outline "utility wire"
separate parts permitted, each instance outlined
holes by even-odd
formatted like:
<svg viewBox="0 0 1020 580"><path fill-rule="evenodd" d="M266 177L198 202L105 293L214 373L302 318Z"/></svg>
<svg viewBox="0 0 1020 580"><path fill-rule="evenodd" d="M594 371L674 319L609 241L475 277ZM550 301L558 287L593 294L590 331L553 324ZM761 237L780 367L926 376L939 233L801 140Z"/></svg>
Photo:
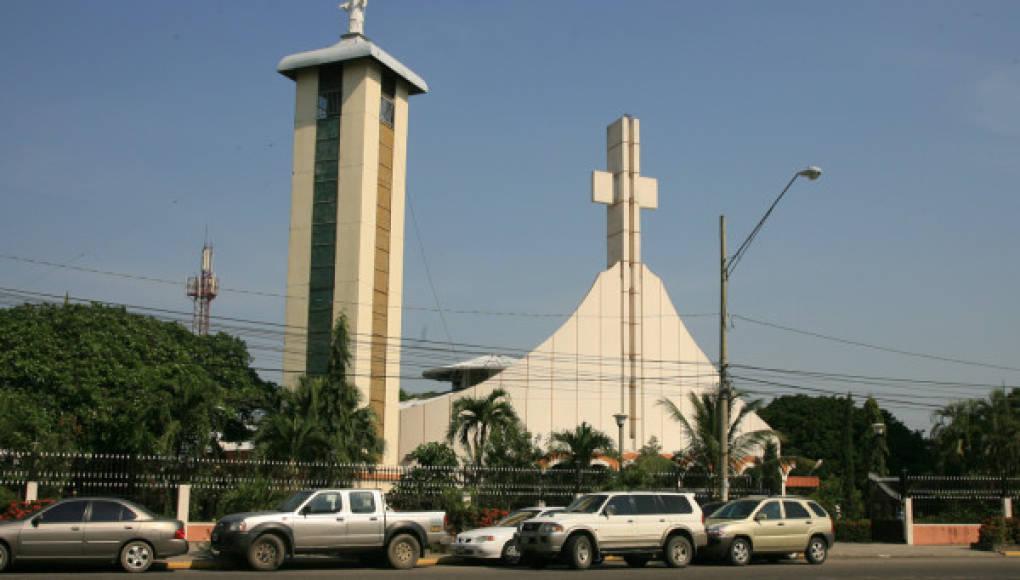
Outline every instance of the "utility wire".
<svg viewBox="0 0 1020 580"><path fill-rule="evenodd" d="M406 195L407 205L411 215L413 227L418 244L427 280L435 302L436 308L448 342L450 346L451 351L456 352L446 319L433 280L424 246L423 240L416 216L413 201L410 195Z"/></svg>

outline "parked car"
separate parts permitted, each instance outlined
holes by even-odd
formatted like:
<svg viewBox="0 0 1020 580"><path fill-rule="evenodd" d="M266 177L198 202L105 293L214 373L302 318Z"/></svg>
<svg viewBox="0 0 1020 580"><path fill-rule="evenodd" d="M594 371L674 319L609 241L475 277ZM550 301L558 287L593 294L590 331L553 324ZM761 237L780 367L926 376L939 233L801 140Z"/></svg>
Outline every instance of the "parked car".
<svg viewBox="0 0 1020 580"><path fill-rule="evenodd" d="M75 498L60 501L38 513L19 521L0 522L0 572L16 561L106 561L119 563L126 572L145 572L155 560L185 554L188 549L185 528L182 522L158 517L143 507L125 500L109 498Z"/></svg>
<svg viewBox="0 0 1020 580"><path fill-rule="evenodd" d="M255 570L275 570L290 556L302 554L356 554L367 560L384 559L394 568L403 569L413 568L426 549L438 545L445 534L446 520L444 512L397 512L387 509L383 495L377 490L327 489L296 492L275 510L227 515L218 521L211 534L211 546L219 555L242 558Z"/></svg>
<svg viewBox="0 0 1020 580"><path fill-rule="evenodd" d="M691 561L697 549L707 543L700 507L691 493L618 492L582 495L561 513L525 521L521 525L518 538L523 560L538 568L558 557L575 569L586 569L607 555L621 555L631 567L643 567L649 560L662 558L669 567L682 568Z"/></svg>
<svg viewBox="0 0 1020 580"><path fill-rule="evenodd" d="M492 526L463 532L457 535L451 551L454 555L465 558L478 559L499 559L504 563L510 565L517 565L521 558L521 553L515 537L518 525L524 521L532 518L549 516L563 511L562 507L534 507L517 510L509 514Z"/></svg>
<svg viewBox="0 0 1020 580"><path fill-rule="evenodd" d="M803 552L808 562L812 564L821 564L826 560L828 551L834 543L834 524L826 511L815 501L789 496L777 497L751 497L732 501L716 511L705 521L710 544L706 550L708 556L724 559L735 565L747 565L755 554L779 560L791 553Z"/></svg>
<svg viewBox="0 0 1020 580"><path fill-rule="evenodd" d="M718 501L710 501L712 502L707 502L701 505L703 520L709 518L717 510L728 502Z"/></svg>

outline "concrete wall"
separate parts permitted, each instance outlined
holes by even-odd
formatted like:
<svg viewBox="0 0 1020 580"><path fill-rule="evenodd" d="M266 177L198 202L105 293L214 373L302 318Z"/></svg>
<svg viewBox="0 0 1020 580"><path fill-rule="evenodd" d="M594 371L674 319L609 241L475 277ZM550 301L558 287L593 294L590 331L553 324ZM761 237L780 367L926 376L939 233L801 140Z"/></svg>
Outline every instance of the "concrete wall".
<svg viewBox="0 0 1020 580"><path fill-rule="evenodd" d="M403 457L421 443L444 440L453 402L463 396L484 397L497 388L505 389L526 428L534 434L548 436L551 432L570 429L585 421L616 439L618 431L612 415L621 411L621 393L630 380L621 345L621 262L600 274L574 314L550 337L517 363L494 377L466 390L426 400L406 403L402 406L399 457ZM688 394L715 390L718 382L717 370L693 339L679 317L661 280L646 266L642 265L641 339L644 355L641 359L636 402L632 405L628 397L622 399L623 411L637 418L634 436L625 438L625 449L636 451L654 435L667 452L680 450L687 444L679 426L656 402L665 396L689 414ZM744 429L753 430L768 427L759 417L753 415L744 424Z"/></svg>
<svg viewBox="0 0 1020 580"><path fill-rule="evenodd" d="M977 541L981 524L913 524L913 545L969 545Z"/></svg>

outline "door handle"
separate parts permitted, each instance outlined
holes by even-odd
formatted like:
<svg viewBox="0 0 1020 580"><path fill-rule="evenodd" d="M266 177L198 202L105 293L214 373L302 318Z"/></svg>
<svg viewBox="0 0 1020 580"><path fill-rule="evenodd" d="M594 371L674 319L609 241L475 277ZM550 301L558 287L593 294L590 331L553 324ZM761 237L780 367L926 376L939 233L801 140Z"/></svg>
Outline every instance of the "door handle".
<svg viewBox="0 0 1020 580"><path fill-rule="evenodd" d="M370 521L378 521L378 517L374 517L374 516L369 518Z"/></svg>
<svg viewBox="0 0 1020 580"><path fill-rule="evenodd" d="M813 524L813 522L809 520L809 521L806 522L806 524L811 525Z"/></svg>
<svg viewBox="0 0 1020 580"><path fill-rule="evenodd" d="M336 521L341 522L345 521L343 517L338 517L337 516Z"/></svg>
<svg viewBox="0 0 1020 580"><path fill-rule="evenodd" d="M667 520L663 519L660 519L659 522L661 523L663 523Z"/></svg>
<svg viewBox="0 0 1020 580"><path fill-rule="evenodd" d="M76 526L72 526L71 529L71 531L80 531L80 527Z"/></svg>
<svg viewBox="0 0 1020 580"><path fill-rule="evenodd" d="M132 530L133 528L133 526L125 526L124 529L128 530Z"/></svg>
<svg viewBox="0 0 1020 580"><path fill-rule="evenodd" d="M632 523L635 521L631 519L626 521L628 522L626 523Z"/></svg>
<svg viewBox="0 0 1020 580"><path fill-rule="evenodd" d="M777 525L779 527L781 527L785 525L783 522L778 522Z"/></svg>

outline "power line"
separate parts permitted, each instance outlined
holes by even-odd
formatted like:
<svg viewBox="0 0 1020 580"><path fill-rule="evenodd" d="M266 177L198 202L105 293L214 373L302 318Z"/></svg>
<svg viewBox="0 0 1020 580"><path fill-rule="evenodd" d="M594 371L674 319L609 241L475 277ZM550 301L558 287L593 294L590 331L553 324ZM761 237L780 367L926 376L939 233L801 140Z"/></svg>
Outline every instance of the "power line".
<svg viewBox="0 0 1020 580"><path fill-rule="evenodd" d="M411 214L413 227L421 255L425 273L429 285L435 302L436 308L448 342L452 351L456 351L453 345L452 337L434 284L418 223L413 202L410 195L406 196L408 208Z"/></svg>
<svg viewBox="0 0 1020 580"><path fill-rule="evenodd" d="M907 356L965 365L1017 372L1020 372L1020 368L943 356L910 351L867 343L855 340L837 337L812 331L804 330L751 318L745 316L733 314L732 317L754 324L839 343Z"/></svg>

